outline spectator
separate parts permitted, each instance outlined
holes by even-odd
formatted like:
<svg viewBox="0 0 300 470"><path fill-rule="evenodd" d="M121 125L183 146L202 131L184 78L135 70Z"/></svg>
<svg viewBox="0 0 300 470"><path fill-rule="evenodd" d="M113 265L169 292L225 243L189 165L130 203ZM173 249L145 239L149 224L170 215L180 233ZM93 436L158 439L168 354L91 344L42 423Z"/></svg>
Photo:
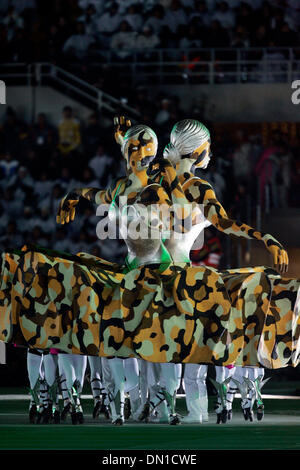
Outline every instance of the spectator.
<svg viewBox="0 0 300 470"><path fill-rule="evenodd" d="M83 22L77 22L76 27L76 34L72 35L65 43L63 47L63 52L67 54L72 57L76 57L79 60L87 56L88 51L90 47L95 41L93 37L85 33L85 28Z"/></svg>
<svg viewBox="0 0 300 470"><path fill-rule="evenodd" d="M169 120L170 116L170 100L166 98L163 98L160 105L160 109L157 114L155 118L155 124L159 126L161 126L167 122Z"/></svg>
<svg viewBox="0 0 300 470"><path fill-rule="evenodd" d="M73 109L69 106L65 106L63 109L63 117L58 127L59 135L59 142L58 147L60 151L63 155L67 155L78 148L81 143L81 137L80 126L78 120L73 117Z"/></svg>
<svg viewBox="0 0 300 470"><path fill-rule="evenodd" d="M141 14L139 12L140 10L138 6L139 5L133 4L129 6L128 11L124 17L124 20L131 26L132 30L132 31L139 32L142 28L143 22L143 18Z"/></svg>
<svg viewBox="0 0 300 470"><path fill-rule="evenodd" d="M219 5L219 6L216 12L212 17L213 20L217 20L221 24L223 28L227 29L231 29L234 27L235 23L235 15L233 11L229 9L228 3L224 1L222 1Z"/></svg>
<svg viewBox="0 0 300 470"><path fill-rule="evenodd" d="M201 27L208 28L211 22L211 15L209 12L205 1L197 0L195 3L195 8L193 12L191 13L190 17L190 21L196 19Z"/></svg>
<svg viewBox="0 0 300 470"><path fill-rule="evenodd" d="M159 35L163 31L162 30L167 24L165 12L165 10L162 5L156 5L151 12L149 17L146 22L144 26L148 26L152 29L155 34Z"/></svg>
<svg viewBox="0 0 300 470"><path fill-rule="evenodd" d="M118 32L112 36L110 45L114 52L117 57L121 59L126 59L132 55L131 49L135 48L135 39L137 33L132 31L130 24L126 21L122 21L120 28L120 32Z"/></svg>
<svg viewBox="0 0 300 470"><path fill-rule="evenodd" d="M138 35L135 41L135 49L143 50L146 49L153 48L157 47L160 43L160 40L158 36L153 31L150 26L146 25L143 28L142 33ZM148 57L145 54L144 57Z"/></svg>
<svg viewBox="0 0 300 470"><path fill-rule="evenodd" d="M196 23L191 23L189 26L187 31L183 38L179 41L179 46L183 48L201 48L202 46L202 39L200 38L199 31L195 24Z"/></svg>
<svg viewBox="0 0 300 470"><path fill-rule="evenodd" d="M122 20L122 16L119 11L119 7L117 3L113 2L107 12L102 14L99 19L97 23L97 29L98 33L102 34L106 34L110 35L118 31L119 28Z"/></svg>
<svg viewBox="0 0 300 470"><path fill-rule="evenodd" d="M78 17L77 21L80 22L84 23L85 27L85 32L90 36L92 36L96 33L97 29L97 12L94 4L89 4L85 10L84 14L82 16Z"/></svg>
<svg viewBox="0 0 300 470"><path fill-rule="evenodd" d="M37 117L37 122L34 124L33 129L33 140L35 148L38 152L38 153L42 154L45 150L48 145L49 139L49 133L54 132L53 128L49 125L46 119L46 115L43 113L39 113Z"/></svg>
<svg viewBox="0 0 300 470"><path fill-rule="evenodd" d="M10 6L8 9L7 14L3 19L2 22L7 28L7 35L8 41L11 41L15 35L15 34L18 29L22 29L24 26L24 22L22 18L15 10L14 6Z"/></svg>
<svg viewBox="0 0 300 470"><path fill-rule="evenodd" d="M231 46L234 47L241 48L245 48L249 47L250 44L249 35L247 31L244 27L240 26L237 26L236 30L234 31L232 40L231 41Z"/></svg>
<svg viewBox="0 0 300 470"><path fill-rule="evenodd" d="M7 180L11 178L12 176L16 175L18 167L19 167L19 163L17 160L13 159L12 155L10 153L6 153L3 160L0 161L1 179Z"/></svg>
<svg viewBox="0 0 300 470"><path fill-rule="evenodd" d="M89 161L89 166L93 171L100 184L103 188L107 186L109 182L108 179L112 169L113 163L112 157L108 156L104 151L104 147L100 144L97 149L97 154Z"/></svg>
<svg viewBox="0 0 300 470"><path fill-rule="evenodd" d="M165 21L172 33L176 34L179 26L181 25L185 25L187 22L187 16L180 2L180 0L172 0L170 7L165 16Z"/></svg>

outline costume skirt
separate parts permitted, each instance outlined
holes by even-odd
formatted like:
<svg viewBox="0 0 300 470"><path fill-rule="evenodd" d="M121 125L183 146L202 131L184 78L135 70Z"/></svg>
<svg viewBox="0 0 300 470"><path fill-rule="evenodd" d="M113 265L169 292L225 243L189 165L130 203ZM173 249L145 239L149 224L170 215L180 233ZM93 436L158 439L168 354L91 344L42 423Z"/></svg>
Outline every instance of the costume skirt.
<svg viewBox="0 0 300 470"><path fill-rule="evenodd" d="M231 364L277 368L298 364L300 327L299 312L299 280L282 278L274 269L262 267L220 271L208 267L173 264L164 266L153 265L141 266L129 271L116 264L82 253L76 256L29 246L18 252L4 253L2 257L0 301L0 340L44 350L54 347L66 352L99 356L137 357L153 362L197 363L221 365Z"/></svg>

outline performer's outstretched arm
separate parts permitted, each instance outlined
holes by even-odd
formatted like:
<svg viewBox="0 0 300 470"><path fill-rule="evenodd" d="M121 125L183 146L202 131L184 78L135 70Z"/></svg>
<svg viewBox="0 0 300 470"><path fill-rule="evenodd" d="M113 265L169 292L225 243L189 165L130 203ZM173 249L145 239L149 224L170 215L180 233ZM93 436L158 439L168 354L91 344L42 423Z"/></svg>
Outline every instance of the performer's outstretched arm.
<svg viewBox="0 0 300 470"><path fill-rule="evenodd" d="M112 201L117 191L121 189L124 183L126 178L123 177L118 179L113 185L113 186L106 190L102 190L98 188L94 188L90 187L86 188L75 188L62 199L59 206L57 216L57 222L62 224L67 223L74 220L75 216L75 208L79 201L81 197L89 201L98 205L101 204L110 204Z"/></svg>
<svg viewBox="0 0 300 470"><path fill-rule="evenodd" d="M272 235L263 233L244 223L240 223L228 217L227 213L218 200L212 187L207 181L201 180L199 177L199 180L193 180L192 184L186 189L186 196L189 201L196 201L203 206L204 214L207 219L219 230L227 234L227 235L241 237L247 239L254 239L263 241L268 251L272 254L274 265L282 272L286 272L288 267L289 262L287 253L282 246Z"/></svg>

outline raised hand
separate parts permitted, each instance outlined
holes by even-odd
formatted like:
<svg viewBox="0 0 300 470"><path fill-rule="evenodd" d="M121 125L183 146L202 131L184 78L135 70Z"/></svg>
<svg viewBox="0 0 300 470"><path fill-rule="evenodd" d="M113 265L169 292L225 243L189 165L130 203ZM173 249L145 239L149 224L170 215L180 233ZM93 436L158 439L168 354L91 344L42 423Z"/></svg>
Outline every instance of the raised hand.
<svg viewBox="0 0 300 470"><path fill-rule="evenodd" d="M173 169L175 172L174 167L172 164L168 159L160 157L156 157L149 165L147 172L148 176L158 175L158 174L167 172L166 171L166 169Z"/></svg>
<svg viewBox="0 0 300 470"><path fill-rule="evenodd" d="M287 252L279 242L270 235L268 234L263 237L263 240L266 247L271 254L273 258L273 262L276 269L280 272L284 273L288 271L288 268L289 260Z"/></svg>
<svg viewBox="0 0 300 470"><path fill-rule="evenodd" d="M124 137L127 131L131 126L132 125L130 119L124 116L115 116L114 119L114 134L116 142L120 145L122 145Z"/></svg>
<svg viewBox="0 0 300 470"><path fill-rule="evenodd" d="M68 193L61 201L58 209L57 216L56 220L58 224L64 224L74 220L75 216L75 206L78 204L79 200L79 196L75 193Z"/></svg>

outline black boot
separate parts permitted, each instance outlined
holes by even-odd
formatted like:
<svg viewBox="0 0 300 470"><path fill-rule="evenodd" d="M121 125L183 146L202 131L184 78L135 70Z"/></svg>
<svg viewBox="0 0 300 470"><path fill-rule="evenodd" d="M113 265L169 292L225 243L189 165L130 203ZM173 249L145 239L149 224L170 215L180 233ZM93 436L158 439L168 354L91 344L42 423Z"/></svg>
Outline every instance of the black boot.
<svg viewBox="0 0 300 470"><path fill-rule="evenodd" d="M53 418L54 424L60 424L60 414L59 410L55 409L54 413L53 414Z"/></svg>
<svg viewBox="0 0 300 470"><path fill-rule="evenodd" d="M95 403L93 411L93 419L94 419L98 418L101 411L101 407L102 405L100 400L99 400Z"/></svg>
<svg viewBox="0 0 300 470"><path fill-rule="evenodd" d="M61 414L61 420L64 421L66 420L68 412L69 414L71 409L71 404L69 401L64 407Z"/></svg>
<svg viewBox="0 0 300 470"><path fill-rule="evenodd" d="M37 406L34 404L30 407L29 412L29 420L30 424L35 424L38 416Z"/></svg>

